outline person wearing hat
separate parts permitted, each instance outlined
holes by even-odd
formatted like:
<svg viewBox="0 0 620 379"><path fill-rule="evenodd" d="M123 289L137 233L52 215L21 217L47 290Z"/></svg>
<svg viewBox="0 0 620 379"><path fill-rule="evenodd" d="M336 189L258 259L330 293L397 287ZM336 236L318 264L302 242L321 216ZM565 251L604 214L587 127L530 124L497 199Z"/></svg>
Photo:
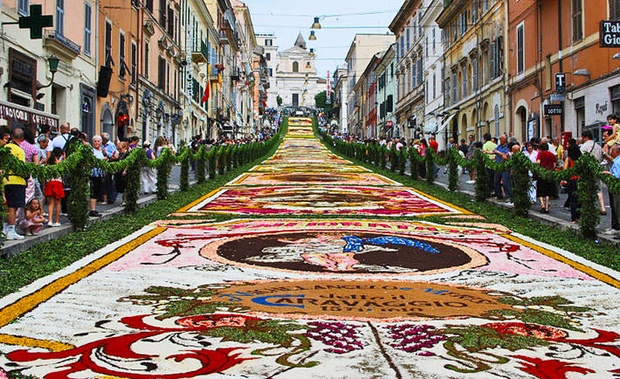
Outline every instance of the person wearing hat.
<svg viewBox="0 0 620 379"><path fill-rule="evenodd" d="M154 168L149 167L145 165L141 169L141 176L142 192L146 194L153 193L157 193L156 182L156 172ZM148 160L155 160L155 155L151 147L151 143L148 139L143 142L143 148L145 151Z"/></svg>

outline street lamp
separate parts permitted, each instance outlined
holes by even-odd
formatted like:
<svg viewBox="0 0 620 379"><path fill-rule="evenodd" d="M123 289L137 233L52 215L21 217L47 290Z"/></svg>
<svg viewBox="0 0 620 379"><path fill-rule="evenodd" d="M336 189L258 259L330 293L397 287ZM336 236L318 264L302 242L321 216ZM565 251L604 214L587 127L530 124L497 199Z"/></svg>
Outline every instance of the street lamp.
<svg viewBox="0 0 620 379"><path fill-rule="evenodd" d="M310 34L310 35L308 39L312 41L317 40L317 38L313 29L312 31L311 29Z"/></svg>
<svg viewBox="0 0 620 379"><path fill-rule="evenodd" d="M579 69L573 72L575 73L572 73L576 76L584 76L590 79L591 73L586 69Z"/></svg>
<svg viewBox="0 0 620 379"><path fill-rule="evenodd" d="M48 57L49 70L51 74L52 75L49 83L45 85L37 85L37 90L41 89L46 88L52 85L54 80L55 73L57 72L60 59L54 54L52 54L52 55Z"/></svg>
<svg viewBox="0 0 620 379"><path fill-rule="evenodd" d="M318 17L314 17L314 21L311 27L311 29L321 29L321 25L319 21L320 18Z"/></svg>

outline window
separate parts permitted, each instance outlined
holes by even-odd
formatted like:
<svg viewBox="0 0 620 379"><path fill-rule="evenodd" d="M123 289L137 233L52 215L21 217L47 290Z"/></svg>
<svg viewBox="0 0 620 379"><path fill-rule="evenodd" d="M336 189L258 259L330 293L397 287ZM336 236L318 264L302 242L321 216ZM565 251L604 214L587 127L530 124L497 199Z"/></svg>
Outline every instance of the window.
<svg viewBox="0 0 620 379"><path fill-rule="evenodd" d="M490 45L490 74L492 80L502 75L503 71L503 41L502 37L497 37Z"/></svg>
<svg viewBox="0 0 620 379"><path fill-rule="evenodd" d="M265 53L265 57L266 61L270 61L271 59L271 53Z"/></svg>
<svg viewBox="0 0 620 379"><path fill-rule="evenodd" d="M175 21L174 23L175 18L174 11L172 8L168 8L167 13L168 11L168 18L167 31L168 35L174 38L175 36Z"/></svg>
<svg viewBox="0 0 620 379"><path fill-rule="evenodd" d="M150 51L148 42L145 42L144 47L144 74L145 78L149 79L149 57Z"/></svg>
<svg viewBox="0 0 620 379"><path fill-rule="evenodd" d="M494 135L498 136L500 133L500 109L498 105L495 105L494 110Z"/></svg>
<svg viewBox="0 0 620 379"><path fill-rule="evenodd" d="M418 68L418 76L417 81L418 79L418 84L422 83L423 79L423 61L422 56L420 56L417 62Z"/></svg>
<svg viewBox="0 0 620 379"><path fill-rule="evenodd" d="M432 79L432 89L433 87L432 94L432 99L435 99L436 97L436 91L437 87L436 82L436 76L433 72Z"/></svg>
<svg viewBox="0 0 620 379"><path fill-rule="evenodd" d="M458 80L456 73L453 73L452 76L452 104L455 104L458 100L458 84L457 80Z"/></svg>
<svg viewBox="0 0 620 379"><path fill-rule="evenodd" d="M580 41L583 39L583 9L582 0L572 0L572 24L573 28L572 32L573 36L573 42Z"/></svg>
<svg viewBox="0 0 620 379"><path fill-rule="evenodd" d="M295 72L299 72L299 63L296 61L292 63L292 71Z"/></svg>
<svg viewBox="0 0 620 379"><path fill-rule="evenodd" d="M92 22L92 5L86 1L85 6L85 13L84 26L85 30L84 37L84 53L89 56L91 55Z"/></svg>
<svg viewBox="0 0 620 379"><path fill-rule="evenodd" d="M465 98L468 96L468 83L469 77L468 72L469 71L464 68L462 75L462 97Z"/></svg>
<svg viewBox="0 0 620 379"><path fill-rule="evenodd" d="M472 9L471 14L472 22L476 22L478 18L478 1L473 1L472 4Z"/></svg>
<svg viewBox="0 0 620 379"><path fill-rule="evenodd" d="M167 61L164 59L165 72L164 81L165 92L168 94L170 94L170 79L169 81L170 75L170 67Z"/></svg>
<svg viewBox="0 0 620 379"><path fill-rule="evenodd" d="M409 51L410 47L410 29L411 28L407 27L406 32L406 51Z"/></svg>
<svg viewBox="0 0 620 379"><path fill-rule="evenodd" d="M136 71L137 65L137 46L135 42L132 42L131 47L131 81L132 83L136 83L137 75L137 69Z"/></svg>
<svg viewBox="0 0 620 379"><path fill-rule="evenodd" d="M18 3L18 13L23 16L28 16L29 14L29 0L19 0Z"/></svg>
<svg viewBox="0 0 620 379"><path fill-rule="evenodd" d="M167 29L166 28L167 13L166 15L167 8L167 3L166 5L167 0L160 0L159 3L159 22L163 29Z"/></svg>
<svg viewBox="0 0 620 379"><path fill-rule="evenodd" d="M459 35L462 36L467 30L467 11L463 11L459 16Z"/></svg>
<svg viewBox="0 0 620 379"><path fill-rule="evenodd" d="M434 26L432 29L432 49L434 53L436 50L436 29Z"/></svg>
<svg viewBox="0 0 620 379"><path fill-rule="evenodd" d="M158 74L157 85L159 89L164 90L165 88L166 82L165 77L166 79L166 61L161 55L158 59Z"/></svg>
<svg viewBox="0 0 620 379"><path fill-rule="evenodd" d="M118 71L119 71L119 75L120 77L124 77L126 73L125 66L125 35L122 31L119 34L119 63L121 67Z"/></svg>
<svg viewBox="0 0 620 379"><path fill-rule="evenodd" d="M147 9L152 13L153 13L153 0L146 0L145 4Z"/></svg>
<svg viewBox="0 0 620 379"><path fill-rule="evenodd" d="M273 40L271 39L265 39L265 46L273 46Z"/></svg>
<svg viewBox="0 0 620 379"><path fill-rule="evenodd" d="M417 85L417 62L414 62L412 65L412 70L411 74L412 80L412 87L416 87Z"/></svg>
<svg viewBox="0 0 620 379"><path fill-rule="evenodd" d="M418 12L418 35L420 38L423 34L423 29L422 16L422 12Z"/></svg>
<svg viewBox="0 0 620 379"><path fill-rule="evenodd" d="M57 0L56 3L56 33L61 34L59 35L64 35L64 0Z"/></svg>
<svg viewBox="0 0 620 379"><path fill-rule="evenodd" d="M489 1L487 0L482 0L482 7L483 13L487 11L489 8Z"/></svg>
<svg viewBox="0 0 620 379"><path fill-rule="evenodd" d="M472 63L472 91L477 91L478 89L478 61L477 57L473 57L472 59L471 57Z"/></svg>
<svg viewBox="0 0 620 379"><path fill-rule="evenodd" d="M105 65L110 67L113 63L112 54L111 56L112 36L112 26L111 22L107 20L106 22L105 31Z"/></svg>
<svg viewBox="0 0 620 379"><path fill-rule="evenodd" d="M516 56L517 64L517 73L523 73L525 69L525 65L524 36L524 24L522 23L517 26L516 32L517 52L517 58Z"/></svg>
<svg viewBox="0 0 620 379"><path fill-rule="evenodd" d="M273 70L272 68L268 68L268 75L269 77L273 77Z"/></svg>

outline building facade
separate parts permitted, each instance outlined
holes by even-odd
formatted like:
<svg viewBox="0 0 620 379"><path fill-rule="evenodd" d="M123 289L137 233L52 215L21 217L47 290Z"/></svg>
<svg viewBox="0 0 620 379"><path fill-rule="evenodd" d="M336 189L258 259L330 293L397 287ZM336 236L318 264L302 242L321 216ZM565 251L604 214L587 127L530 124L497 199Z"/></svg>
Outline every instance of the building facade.
<svg viewBox="0 0 620 379"><path fill-rule="evenodd" d="M277 108L279 104L278 103L277 80L278 80L277 73L277 68L279 64L277 50L278 52L277 37L272 33L266 33L262 34L257 34L256 37L258 46L262 46L267 67L267 73L269 80L269 86L267 89L267 108Z"/></svg>
<svg viewBox="0 0 620 379"><path fill-rule="evenodd" d="M620 112L620 79L618 75L619 61L613 58L619 48L601 46L601 20L618 21L620 17L620 4L616 1L597 0L585 1L530 1L510 2L508 12L508 37L509 45L508 63L511 128L515 136L522 139L545 136L561 139L565 144L569 138L580 137L582 130L592 130L597 140L601 138L600 126L606 124L606 117L609 113Z"/></svg>
<svg viewBox="0 0 620 379"><path fill-rule="evenodd" d="M64 2L46 0L34 5L27 1L4 1L0 3L3 23L1 36L3 52L0 56L0 78L3 83L3 89L0 99L1 114L0 123L14 127L22 126L28 128L33 134L40 130L49 128L57 132L60 121L68 121L71 125L93 133L97 126L96 93L96 69L100 60L96 43L97 8L94 1L84 1L78 6L65 6ZM43 28L39 36L32 36L29 29L20 29L16 24L20 18L36 16L30 12L34 9L40 11L42 15L51 16L53 21L51 26Z"/></svg>
<svg viewBox="0 0 620 379"><path fill-rule="evenodd" d="M367 89L364 85L362 76L372 58L379 52L387 50L394 41L394 35L388 34L356 34L352 42L345 58L347 66L347 96L346 100L347 114L347 129L349 133L360 138L365 138L366 127L364 113L365 115Z"/></svg>
<svg viewBox="0 0 620 379"><path fill-rule="evenodd" d="M449 112L451 118L447 126L449 136L459 140L472 133L477 140L481 140L484 133L488 132L496 136L504 132L509 133L506 113L508 109L505 88L505 53L504 48L506 27L505 2L496 0L454 0L447 3L437 19L438 24L444 31L444 110Z"/></svg>
<svg viewBox="0 0 620 379"><path fill-rule="evenodd" d="M390 25L390 30L395 34L396 48L396 68L397 86L396 109L395 114L397 121L398 134L408 139L421 138L425 114L424 59L424 30L422 19L424 11L422 0L408 0L403 5Z"/></svg>
<svg viewBox="0 0 620 379"><path fill-rule="evenodd" d="M377 94L376 99L378 116L377 125L377 136L399 137L403 134L401 129L397 125L397 120L394 113L397 88L396 75L395 44L392 44L387 50L383 52L375 69L377 80Z"/></svg>
<svg viewBox="0 0 620 379"><path fill-rule="evenodd" d="M325 89L324 87L325 80L317 77L316 67L314 63L315 55L308 50L306 43L300 32L293 47L277 53L278 65L276 71L277 94L282 100L282 106L287 107L315 107L314 96Z"/></svg>

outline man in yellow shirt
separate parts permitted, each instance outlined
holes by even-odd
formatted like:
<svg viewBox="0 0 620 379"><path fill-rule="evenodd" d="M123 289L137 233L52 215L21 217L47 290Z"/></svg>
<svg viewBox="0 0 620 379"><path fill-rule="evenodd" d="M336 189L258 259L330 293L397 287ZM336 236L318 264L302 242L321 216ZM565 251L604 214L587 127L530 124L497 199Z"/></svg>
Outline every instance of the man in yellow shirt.
<svg viewBox="0 0 620 379"><path fill-rule="evenodd" d="M16 221L17 209L25 207L25 199L26 181L23 177L13 174L10 170L3 174L3 200L7 206L6 224L3 230L7 240L17 240L25 238L15 231ZM12 139L18 141L23 139L23 129L16 129L11 132L3 127L0 131L0 146L9 150L12 155L23 162L25 162L25 153L23 149L14 142L8 142Z"/></svg>

